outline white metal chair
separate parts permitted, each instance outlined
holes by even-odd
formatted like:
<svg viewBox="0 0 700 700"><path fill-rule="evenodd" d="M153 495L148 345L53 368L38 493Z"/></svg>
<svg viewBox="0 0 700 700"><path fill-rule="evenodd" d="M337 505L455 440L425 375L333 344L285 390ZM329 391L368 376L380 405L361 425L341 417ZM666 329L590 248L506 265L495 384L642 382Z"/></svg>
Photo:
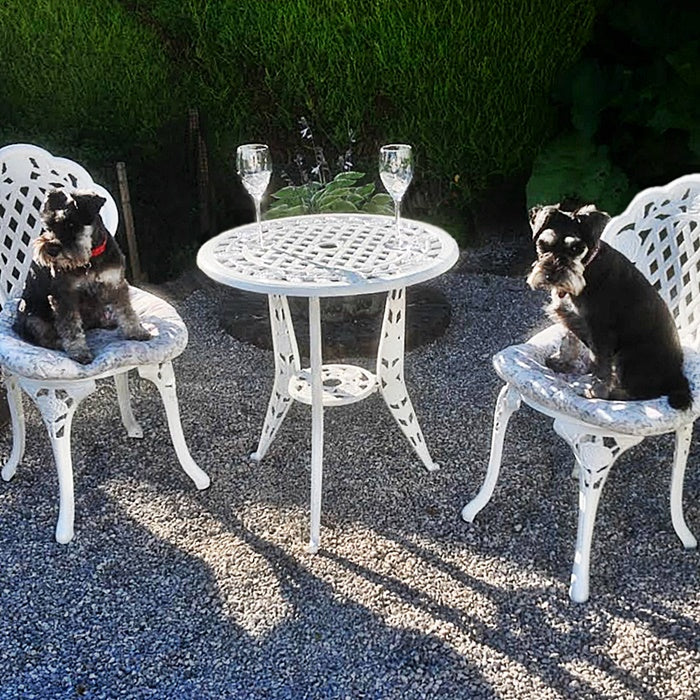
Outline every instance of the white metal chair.
<svg viewBox="0 0 700 700"><path fill-rule="evenodd" d="M186 326L173 307L157 297L133 286L130 291L132 303L143 324L151 330L152 338L147 341L125 340L119 331L97 329L86 334L95 360L86 366L70 359L65 353L32 345L21 340L12 327L18 301L32 257L32 243L41 230L39 210L47 190L52 188L91 189L106 198L101 214L107 228L114 235L118 222L117 208L110 194L94 182L84 168L69 160L55 157L43 149L25 143L0 148L0 363L7 392L13 436L12 451L2 470L2 477L6 482L13 477L25 450L25 424L22 402L22 390L35 401L48 431L57 468L60 495L56 539L62 543L71 541L74 530L74 499L70 433L73 416L81 400L96 389L96 379L114 377L122 421L130 437L142 437L143 433L132 412L128 384L128 371L134 369L156 385L162 398L175 451L183 468L200 490L209 486L209 478L193 460L187 448L181 427L172 360L184 350L188 339Z"/></svg>
<svg viewBox="0 0 700 700"><path fill-rule="evenodd" d="M694 402L688 411L673 410L665 397L653 400L625 402L585 399L571 385L575 377L553 373L544 362L558 348L565 331L561 325L553 325L523 344L508 347L494 356L493 361L497 373L506 382L496 402L489 464L485 480L478 494L463 508L462 517L469 523L490 500L499 474L505 433L510 416L518 409L522 401L554 420L554 429L571 447L575 455L579 478L579 510L577 539L569 594L575 602L585 602L589 595L589 569L592 535L597 507L604 483L615 460L626 450L642 441L647 436L675 432L675 453L672 470L670 504L673 527L686 549L696 548L697 542L685 523L682 502L683 480L694 422L700 411L700 208L700 173L677 179L666 186L647 189L637 195L622 214L610 220L601 238L627 256L646 276L659 292L672 311L684 349L684 371L690 383Z"/></svg>

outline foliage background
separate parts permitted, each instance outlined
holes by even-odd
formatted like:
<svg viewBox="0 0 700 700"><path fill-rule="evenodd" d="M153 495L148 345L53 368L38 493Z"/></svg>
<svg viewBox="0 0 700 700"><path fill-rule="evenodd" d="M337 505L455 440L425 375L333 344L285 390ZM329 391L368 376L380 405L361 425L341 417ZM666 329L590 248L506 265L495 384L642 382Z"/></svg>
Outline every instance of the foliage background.
<svg viewBox="0 0 700 700"><path fill-rule="evenodd" d="M116 194L115 161L127 163L141 256L153 281L169 278L191 263L201 242L218 231L252 218L252 207L235 179L232 154L238 142L268 141L278 170L272 188L282 187L299 160L312 157L299 135L299 118L307 117L330 162L350 153L355 169L375 174L377 149L382 142L405 141L416 147L417 172L406 203L409 214L444 224L464 244L477 235L522 235L526 227L526 193L531 200L599 199L612 210L621 207L634 189L696 167L699 138L697 10L677 0L657 5L656 1L536 0L527 3L486 0L453 0L447 4L422 0L275 0L4 0L0 5L0 143L30 141L79 161ZM188 112L197 108L208 157L210 219L203 223L197 185L197 146L188 127Z"/></svg>
<svg viewBox="0 0 700 700"><path fill-rule="evenodd" d="M700 34L700 4L682 2L658 3L654 0L624 0L607 4L599 14L591 40L576 63L559 78L553 92L554 105L560 112L559 128L553 141L544 145L534 164L533 174L528 186L528 203L566 200L595 202L613 214L621 212L636 192L646 187L665 183L682 175L700 170Z"/></svg>

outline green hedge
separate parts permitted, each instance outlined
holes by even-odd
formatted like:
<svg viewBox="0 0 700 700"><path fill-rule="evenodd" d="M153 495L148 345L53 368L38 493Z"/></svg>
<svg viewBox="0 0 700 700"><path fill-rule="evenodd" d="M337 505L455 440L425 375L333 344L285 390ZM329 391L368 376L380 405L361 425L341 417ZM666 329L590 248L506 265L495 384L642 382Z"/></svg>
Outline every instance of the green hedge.
<svg viewBox="0 0 700 700"><path fill-rule="evenodd" d="M171 35L191 43L190 63L194 68L195 91L205 104L218 142L229 148L234 141L253 137L287 145L301 115L305 115L338 151L345 147L350 129L356 133L359 151L373 154L381 141L407 141L417 146L420 167L435 177L453 181L455 174L468 193L479 190L492 175L507 175L527 167L550 127L551 112L546 106L553 81L577 56L589 35L595 13L593 0L532 0L526 3L485 0L430 2L423 0L275 0L227 0L183 3L172 0L153 0L152 15Z"/></svg>
<svg viewBox="0 0 700 700"><path fill-rule="evenodd" d="M23 134L54 135L71 144L93 145L98 157L109 155L119 158L136 145L154 154L159 150L156 141L159 130L183 110L181 85L177 78L170 55L156 29L145 24L115 0L4 0L0 5L0 122L6 131L10 126Z"/></svg>
<svg viewBox="0 0 700 700"><path fill-rule="evenodd" d="M183 174L189 157L185 142L188 107L198 107L207 137L218 227L233 225L242 211L231 202L234 145L252 139L270 142L279 164L299 150L298 118L307 117L319 143L340 154L354 132L355 165L372 173L381 142L404 141L415 145L418 175L411 191L436 208L449 192L453 203L467 204L484 191L491 178L526 172L551 127L550 90L555 78L577 57L588 38L595 13L595 0L532 0L523 3L506 0L400 0L26 0L4 0L0 5L0 137L5 141L32 140L58 153L78 158L93 171L125 159L136 187L132 195L139 234L153 276L173 275L182 263L172 259L172 251L196 250L196 195L191 172ZM177 206L168 206L163 197L177 198Z"/></svg>

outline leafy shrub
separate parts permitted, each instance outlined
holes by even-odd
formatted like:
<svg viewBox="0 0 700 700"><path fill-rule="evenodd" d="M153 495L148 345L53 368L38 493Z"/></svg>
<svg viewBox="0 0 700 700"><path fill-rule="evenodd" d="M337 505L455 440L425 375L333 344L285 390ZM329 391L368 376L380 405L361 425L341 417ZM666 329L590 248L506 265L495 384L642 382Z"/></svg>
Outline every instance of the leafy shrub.
<svg viewBox="0 0 700 700"><path fill-rule="evenodd" d="M198 107L209 145L210 179L220 228L238 223L249 212L232 200L232 155L237 144L252 140L269 142L277 163L289 163L297 115L307 114L325 140L341 153L350 130L357 134L356 168L369 173L381 142L410 142L416 154L416 177L407 198L439 210L446 201L456 207L481 193L491 179L526 170L552 124L548 100L552 82L587 42L597 0L532 0L527 3L496 3L491 0L454 0L446 4L421 0L288 0L279 3L248 0L187 1L173 0L6 0L0 3L0 122L7 131L47 147L80 160L92 170L110 161L126 159L133 187L136 222L153 266L164 266L168 251L195 245L189 223L197 214L186 197L192 187L179 165L188 158L180 131L171 127L192 107ZM345 202L366 207L383 206L381 197L354 182L347 188ZM307 194L314 207L322 198L318 191ZM47 133L61 146L53 149Z"/></svg>
<svg viewBox="0 0 700 700"><path fill-rule="evenodd" d="M527 203L529 207L539 204L548 204L562 202L575 206L586 203L595 203L599 208L612 214L621 212L630 200L633 193L626 175L611 163L606 146L597 146L590 140L578 134L567 133L551 142L539 155L534 163L532 175L527 185Z"/></svg>
<svg viewBox="0 0 700 700"><path fill-rule="evenodd" d="M554 96L568 113L569 130L544 147L535 163L528 191L530 201L546 194L552 202L568 196L601 203L613 214L620 213L636 191L648 186L662 184L700 167L700 44L696 29L700 20L700 7L676 0L661 4L653 0L629 0L610 4L598 19L593 40L582 57L561 79Z"/></svg>
<svg viewBox="0 0 700 700"><path fill-rule="evenodd" d="M3 0L0 4L0 144L24 141L35 143L58 155L70 157L87 167L94 179L107 187L117 199L115 161L126 161L142 262L154 282L179 273L182 268L182 251L187 249L198 220L192 214L195 185L185 167L189 154L183 146L188 103L184 102L188 80L171 59L170 46L152 22L147 22L125 3L113 0Z"/></svg>
<svg viewBox="0 0 700 700"><path fill-rule="evenodd" d="M266 219L305 214L329 212L340 212L351 213L361 211L366 213L387 214L393 213L393 200L385 193L375 193L375 184L371 182L362 185L358 184L366 175L353 170L353 157L354 135L350 132L348 145L335 161L339 172L333 177L333 169L326 156L324 148L317 142L310 124L305 117L300 117L299 124L301 128L302 147L301 152L296 153L293 160L293 168L302 184L294 184L290 166L282 170L282 176L289 184L271 195L275 201L267 208ZM303 151L311 152L313 165L309 166Z"/></svg>

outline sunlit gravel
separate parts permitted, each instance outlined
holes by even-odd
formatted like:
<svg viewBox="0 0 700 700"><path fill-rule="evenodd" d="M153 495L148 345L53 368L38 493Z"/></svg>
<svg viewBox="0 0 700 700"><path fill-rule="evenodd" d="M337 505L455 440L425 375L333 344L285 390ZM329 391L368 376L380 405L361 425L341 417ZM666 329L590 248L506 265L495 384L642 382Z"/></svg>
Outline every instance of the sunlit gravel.
<svg viewBox="0 0 700 700"><path fill-rule="evenodd" d="M524 406L513 418L507 435L502 472L492 500L471 526L460 519L460 509L480 488L488 457L493 406L500 384L490 364L492 353L543 326L543 297L529 290L523 280L460 270L433 282L452 302L452 322L443 337L406 355L406 379L416 411L439 471L425 472L379 397L326 412L321 552L307 555L311 411L295 404L266 457L259 465L248 460L261 427L273 375L273 353L237 341L220 329L217 301L203 288L173 300L190 328L190 345L175 363L184 432L194 458L211 477L211 488L199 493L178 466L156 390L143 380L132 379L133 408L147 436L130 440L121 426L113 384L106 383L79 408L73 428L77 536L68 546L53 541L58 486L49 443L36 410L26 401L28 450L14 480L0 483L0 698L171 698L450 698L604 698L700 698L700 562L698 552L684 551L672 528L668 504L672 438L649 439L620 458L605 487L594 533L590 602L578 606L567 598L579 502L571 455L547 419ZM686 519L700 535L700 472L697 444L691 450L685 489ZM0 453L8 455L11 441L8 428L0 436Z"/></svg>

